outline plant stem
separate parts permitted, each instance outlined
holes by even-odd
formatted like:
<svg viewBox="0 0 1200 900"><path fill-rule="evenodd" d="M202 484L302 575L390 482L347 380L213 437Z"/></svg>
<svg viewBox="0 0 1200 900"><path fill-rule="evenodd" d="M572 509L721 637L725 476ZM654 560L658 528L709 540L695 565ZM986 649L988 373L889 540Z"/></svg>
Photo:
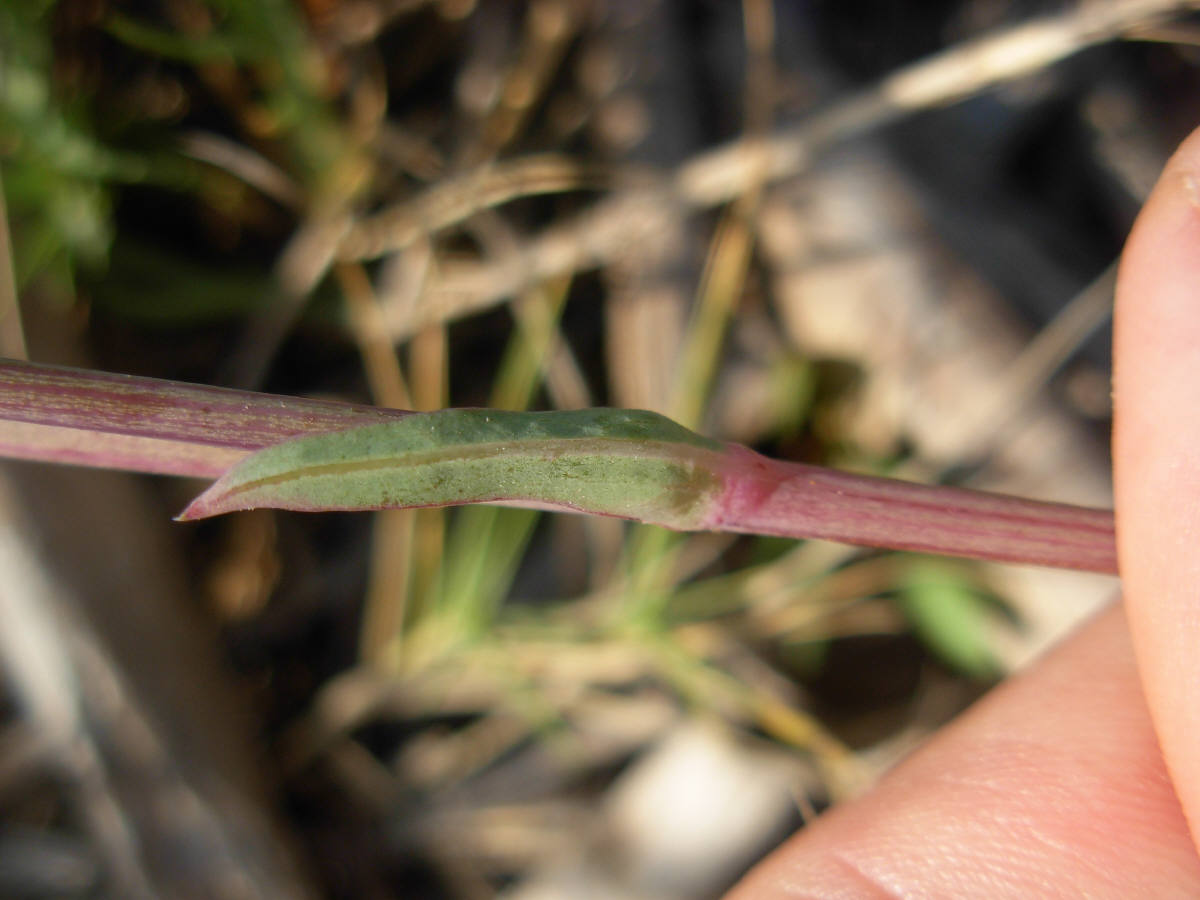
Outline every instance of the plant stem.
<svg viewBox="0 0 1200 900"><path fill-rule="evenodd" d="M769 459L739 445L726 445L724 452L698 448L681 443L680 460L690 455L723 485L702 525L705 529L840 541L853 544L1110 573L1117 572L1113 512L1023 499L953 487L924 485ZM245 455L291 438L393 420L408 412L277 396L0 360L0 456L196 477L218 477Z"/></svg>
<svg viewBox="0 0 1200 900"><path fill-rule="evenodd" d="M0 359L0 456L152 473L216 478L243 456L289 438L388 420L408 413L348 404L248 392Z"/></svg>
<svg viewBox="0 0 1200 900"><path fill-rule="evenodd" d="M1044 502L955 487L926 485L771 459L731 444L718 520L706 523L715 530L793 537L802 536L853 544L1117 574L1113 511Z"/></svg>

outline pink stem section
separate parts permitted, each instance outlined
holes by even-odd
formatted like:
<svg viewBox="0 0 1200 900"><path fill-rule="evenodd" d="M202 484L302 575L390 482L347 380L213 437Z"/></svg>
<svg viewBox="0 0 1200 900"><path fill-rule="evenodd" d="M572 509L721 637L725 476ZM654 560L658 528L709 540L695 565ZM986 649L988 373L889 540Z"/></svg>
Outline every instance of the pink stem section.
<svg viewBox="0 0 1200 900"><path fill-rule="evenodd" d="M766 458L742 446L730 445L720 512L710 526L716 530L823 539L860 545L1117 574L1113 511L1030 500L954 487L928 485L862 475Z"/></svg>
<svg viewBox="0 0 1200 900"><path fill-rule="evenodd" d="M165 474L215 478L247 454L298 435L345 429L408 414L404 411L380 409L348 404L239 391L146 378L73 369L0 359L0 456Z"/></svg>

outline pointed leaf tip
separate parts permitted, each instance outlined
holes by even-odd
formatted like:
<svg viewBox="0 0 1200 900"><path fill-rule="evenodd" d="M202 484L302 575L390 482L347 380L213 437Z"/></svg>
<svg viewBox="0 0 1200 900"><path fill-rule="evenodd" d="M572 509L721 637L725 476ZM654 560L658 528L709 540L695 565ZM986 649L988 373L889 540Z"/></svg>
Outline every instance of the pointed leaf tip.
<svg viewBox="0 0 1200 900"><path fill-rule="evenodd" d="M215 516L225 511L221 509L214 509L210 501L210 496L216 483L191 501L179 514L174 517L174 521L179 522L194 521Z"/></svg>

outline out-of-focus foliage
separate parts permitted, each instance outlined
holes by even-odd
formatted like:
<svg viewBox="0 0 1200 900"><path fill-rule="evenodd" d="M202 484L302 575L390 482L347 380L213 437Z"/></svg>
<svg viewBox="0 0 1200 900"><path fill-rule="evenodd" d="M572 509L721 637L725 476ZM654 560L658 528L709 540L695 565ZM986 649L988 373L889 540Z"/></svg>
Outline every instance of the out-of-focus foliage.
<svg viewBox="0 0 1200 900"><path fill-rule="evenodd" d="M47 271L68 284L75 265L102 263L113 236L108 181L141 177L145 168L131 157L113 151L98 140L85 97L62 97L54 81L54 64L49 23L55 5L52 1L7 3L0 10L0 163L11 222L18 283L25 286L36 273Z"/></svg>
<svg viewBox="0 0 1200 900"><path fill-rule="evenodd" d="M995 677L999 674L999 666L990 646L989 633L997 624L995 603L982 596L976 581L962 566L944 561L918 559L910 562L905 568L898 597L901 607L916 631L932 650L948 664L970 676L983 679Z"/></svg>

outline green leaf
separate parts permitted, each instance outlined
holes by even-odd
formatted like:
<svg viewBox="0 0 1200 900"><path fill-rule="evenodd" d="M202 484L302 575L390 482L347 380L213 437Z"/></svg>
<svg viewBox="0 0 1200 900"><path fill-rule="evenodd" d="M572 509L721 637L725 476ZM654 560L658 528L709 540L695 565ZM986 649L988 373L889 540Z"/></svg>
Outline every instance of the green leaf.
<svg viewBox="0 0 1200 900"><path fill-rule="evenodd" d="M113 37L129 46L164 58L196 65L202 65L217 62L232 63L257 57L255 49L248 41L221 34L186 34L154 28L115 11L103 23L105 28Z"/></svg>
<svg viewBox="0 0 1200 900"><path fill-rule="evenodd" d="M149 243L119 235L112 246L108 267L88 285L94 307L103 313L130 321L142 326L179 327L202 325L247 315L269 302L277 290L269 272L227 265L216 267Z"/></svg>
<svg viewBox="0 0 1200 900"><path fill-rule="evenodd" d="M990 602L980 594L963 568L943 560L931 559L915 559L906 569L898 597L899 603L919 637L948 665L971 676L983 679L996 677L1000 672L1000 667L990 647L987 632L994 626L995 618Z"/></svg>
<svg viewBox="0 0 1200 900"><path fill-rule="evenodd" d="M195 519L236 510L265 507L312 511L446 506L467 503L491 503L611 515L683 529L701 528L720 496L722 447L652 412L600 409L535 413L452 409L409 416L396 421L287 441L251 455L232 468L183 512L180 519Z"/></svg>

